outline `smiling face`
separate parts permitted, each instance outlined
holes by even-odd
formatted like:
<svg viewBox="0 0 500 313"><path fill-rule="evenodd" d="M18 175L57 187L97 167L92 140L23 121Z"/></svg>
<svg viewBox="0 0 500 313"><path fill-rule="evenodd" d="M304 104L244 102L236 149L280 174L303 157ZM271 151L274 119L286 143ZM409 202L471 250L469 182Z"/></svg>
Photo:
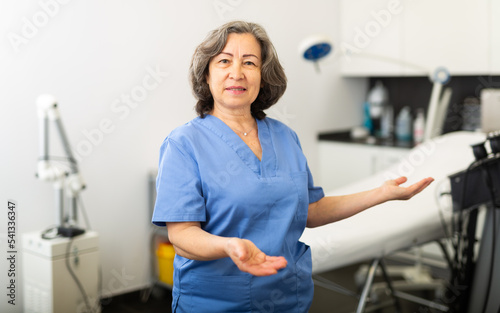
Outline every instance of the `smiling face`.
<svg viewBox="0 0 500 313"><path fill-rule="evenodd" d="M208 84L214 100L214 111L218 110L228 112L237 112L250 113L250 107L257 97L259 93L261 85L261 69L262 61L260 45L253 35L247 33L243 34L232 33L228 35L226 44L221 53L211 59L209 65L209 70L206 80Z"/></svg>

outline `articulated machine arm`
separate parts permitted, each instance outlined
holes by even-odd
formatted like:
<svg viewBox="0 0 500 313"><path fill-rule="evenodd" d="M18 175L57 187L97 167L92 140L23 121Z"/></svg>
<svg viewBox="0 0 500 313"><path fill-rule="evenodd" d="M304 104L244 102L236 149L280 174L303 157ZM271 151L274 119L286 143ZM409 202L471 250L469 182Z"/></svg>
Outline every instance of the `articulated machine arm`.
<svg viewBox="0 0 500 313"><path fill-rule="evenodd" d="M64 236L72 237L85 232L77 227L77 198L79 194L85 187L83 180L79 172L76 160L73 156L60 116L55 97L45 94L39 96L37 100L38 116L40 121L39 126L39 147L40 155L37 166L37 178L44 181L52 182L56 193L56 201L58 229L58 233ZM69 171L63 169L52 161L49 154L49 121L54 122L69 164ZM65 192L70 200L71 208L66 212L64 205Z"/></svg>

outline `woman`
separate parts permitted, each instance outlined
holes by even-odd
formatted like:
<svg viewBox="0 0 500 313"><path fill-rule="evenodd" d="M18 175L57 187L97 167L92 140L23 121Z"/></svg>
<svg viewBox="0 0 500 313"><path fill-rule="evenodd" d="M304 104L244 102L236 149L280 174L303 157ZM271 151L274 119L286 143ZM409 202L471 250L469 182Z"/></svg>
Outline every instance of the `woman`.
<svg viewBox="0 0 500 313"><path fill-rule="evenodd" d="M408 199L425 188L433 179L428 178L406 188L398 186L406 181L404 177L386 182L382 187L352 195L325 197L322 189L315 186L296 134L284 124L266 117L264 110L276 103L286 89L286 78L273 46L262 27L256 24L237 21L226 24L211 32L195 51L190 68L190 76L195 97L199 100L195 109L200 116L174 130L162 143L157 181L157 197L153 218L155 225L167 226L170 240L176 250L172 312L308 312L313 296L313 285L311 275L311 255L308 247L298 240L305 227L314 227L341 220L382 202L397 199Z"/></svg>

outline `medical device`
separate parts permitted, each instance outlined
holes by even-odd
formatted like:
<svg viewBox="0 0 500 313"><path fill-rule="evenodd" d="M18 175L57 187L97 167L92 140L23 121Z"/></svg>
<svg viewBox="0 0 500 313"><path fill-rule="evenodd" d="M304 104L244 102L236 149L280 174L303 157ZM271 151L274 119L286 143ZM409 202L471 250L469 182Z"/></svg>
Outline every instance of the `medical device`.
<svg viewBox="0 0 500 313"><path fill-rule="evenodd" d="M497 239L500 220L500 132L492 132L488 136L487 140L471 145L475 160L465 170L450 176L454 212L458 216L455 226L453 241L455 255L451 267L452 273L450 284L454 290L460 287L462 295L450 304L450 312L489 313L497 313L500 308L500 300L497 296L500 292L500 267L498 263L500 256L500 245ZM481 206L486 210L486 216L481 235L479 252L476 256L477 229L479 228L478 213ZM486 149L489 142L490 149Z"/></svg>
<svg viewBox="0 0 500 313"><path fill-rule="evenodd" d="M52 182L55 190L56 208L56 218L58 227L57 234L66 237L72 237L84 233L83 229L77 227L77 200L80 193L85 187L84 182L78 168L77 163L72 153L60 116L56 100L52 95L44 94L39 96L36 103L38 109L39 125L40 129L39 149L40 155L37 166L37 178L44 181ZM69 164L69 171L64 170L49 154L49 121L54 122L66 155L66 160ZM70 201L70 206L69 210L65 210L65 193Z"/></svg>
<svg viewBox="0 0 500 313"><path fill-rule="evenodd" d="M475 160L467 169L459 172L450 176L454 210L457 211L474 207L487 203L496 204L500 203L500 194L491 193L492 190L500 190L500 134L495 133L491 133L485 141L471 145L472 150ZM487 153L487 143L489 143L491 153Z"/></svg>
<svg viewBox="0 0 500 313"><path fill-rule="evenodd" d="M380 185L390 177L406 176L411 183L426 177L432 177L436 180L419 194L407 202L389 201L341 221L315 228L306 228L300 240L311 247L313 272L316 285L332 287L331 283L324 280L317 274L362 262L370 262L370 266L365 276L361 294L354 293L358 300L357 313L365 312L365 307L369 304L373 304L371 296L375 290L380 290L373 277L381 271L386 271L390 277L391 269L385 265L385 260L396 253L414 248L418 248L429 243L436 243L441 249L450 236L449 228L455 214L452 205L449 176L461 171L475 160L469 146L485 140L487 134L472 132L459 131L439 136L415 147L397 164L363 179L327 192L327 195L342 195L370 189ZM419 276L398 281L392 280L393 292L389 292L397 304L397 299L404 299L444 312L449 312L448 303L433 301L414 296L406 291L417 290L430 290L439 293L447 290L448 280L438 278L421 281ZM419 269L417 257L416 268L406 267L414 272ZM384 290L389 290L387 282L382 282ZM421 270L423 276L428 274L425 270ZM442 249L443 254L448 250ZM443 259L450 259L445 255Z"/></svg>
<svg viewBox="0 0 500 313"><path fill-rule="evenodd" d="M23 270L24 312L37 313L65 313L69 312L100 313L100 281L98 237L97 232L78 227L77 206L81 191L85 188L85 184L80 173L62 123L56 100L53 96L45 94L38 97L36 101L40 123L39 156L36 175L38 179L53 183L55 191L56 207L56 218L57 226L49 228L42 232L23 233ZM54 157L49 154L49 121L54 123L65 153L66 157ZM69 208L65 206L65 201L69 201Z"/></svg>
<svg viewBox="0 0 500 313"><path fill-rule="evenodd" d="M39 231L23 234L23 253L22 257L23 273L23 298L24 312L35 313L66 313L70 312L91 313L101 312L100 301L100 274L99 269L100 263L99 256L98 233L94 231L87 231L79 236L71 237L58 237L51 239L42 238Z"/></svg>
<svg viewBox="0 0 500 313"><path fill-rule="evenodd" d="M317 72L320 72L319 61L327 56L332 52L333 48L333 44L329 37L324 35L317 35L306 38L300 45L299 50L300 55L305 59L314 63L315 68Z"/></svg>

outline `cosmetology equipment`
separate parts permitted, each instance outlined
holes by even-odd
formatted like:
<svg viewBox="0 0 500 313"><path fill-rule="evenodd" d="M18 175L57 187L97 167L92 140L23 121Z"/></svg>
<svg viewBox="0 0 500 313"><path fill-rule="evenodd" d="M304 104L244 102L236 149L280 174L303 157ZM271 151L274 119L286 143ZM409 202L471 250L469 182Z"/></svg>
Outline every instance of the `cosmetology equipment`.
<svg viewBox="0 0 500 313"><path fill-rule="evenodd" d="M320 72L319 61L327 56L333 50L333 45L331 41L327 36L323 35L316 35L307 38L300 44L299 48L299 52L301 56L305 59L314 63L315 68L318 73Z"/></svg>
<svg viewBox="0 0 500 313"><path fill-rule="evenodd" d="M78 227L77 210L77 201L81 192L85 186L65 133L55 98L46 94L38 97L36 101L40 123L40 155L37 166L37 176L40 180L52 182L54 186L56 197L57 217L56 215L57 226L41 232L23 234L23 249L24 311L32 313L66 313L70 312L93 313L100 313L99 284L99 266L98 233ZM54 122L64 150L67 157L59 158L49 156L49 121ZM64 204L68 199L71 207L66 211Z"/></svg>
<svg viewBox="0 0 500 313"><path fill-rule="evenodd" d="M426 118L426 123L423 140L426 141L442 134L442 130L446 113L450 100L452 91L451 88L447 88L442 92L443 87L450 79L450 72L444 67L438 67L431 73L430 78L433 83L433 87L432 90Z"/></svg>
<svg viewBox="0 0 500 313"><path fill-rule="evenodd" d="M93 231L88 231L81 235L73 238L64 237L58 237L50 240L42 238L39 232L28 233L23 235L23 255L22 260L23 270L24 312L37 313L66 313L70 312L93 313L100 313L99 282L99 263L98 234Z"/></svg>
<svg viewBox="0 0 500 313"><path fill-rule="evenodd" d="M55 97L45 94L39 96L36 103L37 104L40 130L39 150L40 154L37 167L37 172L36 176L41 180L52 182L54 186L55 191L57 222L58 227L57 234L67 237L72 237L84 233L84 230L77 227L77 201L79 194L85 187L83 180L79 172L76 160L73 156L60 116ZM49 120L55 123L62 144L66 155L66 159L69 163L69 172L61 168L60 163L56 163L49 155ZM71 206L69 210L65 210L65 193L67 194L70 201Z"/></svg>
<svg viewBox="0 0 500 313"><path fill-rule="evenodd" d="M424 190L409 201L389 201L338 222L314 228L306 228L301 238L302 241L311 247L313 275L346 266L372 260L372 265L366 278L361 296L356 295L359 300L357 312L363 312L363 307L370 303L369 295L375 284L372 279L383 265L383 259L397 252L419 247L430 242L438 242L449 237L447 232L453 216L452 202L449 196L449 176L465 168L474 159L469 146L486 138L484 133L460 131L446 134L412 148L409 154L397 164L366 178L330 191L326 191L326 195L342 195L371 189L382 184L385 180L403 175L408 178L409 184L426 177L432 177L436 180ZM447 281L431 281L424 284L418 281L393 281L395 290L393 294L396 298L402 298L419 303L426 307L432 307L443 312L447 312L447 306L435 301L429 301L411 296L404 290L420 290L433 289L438 291L446 288ZM333 286L323 280L315 284L337 291Z"/></svg>
<svg viewBox="0 0 500 313"><path fill-rule="evenodd" d="M465 170L450 176L454 211L458 216L458 220L455 224L454 239L453 246L455 250L455 255L452 265L452 276L450 281L451 289L460 290L461 295L450 304L450 312L489 313L497 313L500 308L500 266L500 240L499 236L500 216L500 132L491 132L486 141L471 145L475 159ZM480 239L479 253L475 256L476 235L480 225L477 216L481 207L487 211ZM487 142L489 142L490 152L487 151Z"/></svg>

